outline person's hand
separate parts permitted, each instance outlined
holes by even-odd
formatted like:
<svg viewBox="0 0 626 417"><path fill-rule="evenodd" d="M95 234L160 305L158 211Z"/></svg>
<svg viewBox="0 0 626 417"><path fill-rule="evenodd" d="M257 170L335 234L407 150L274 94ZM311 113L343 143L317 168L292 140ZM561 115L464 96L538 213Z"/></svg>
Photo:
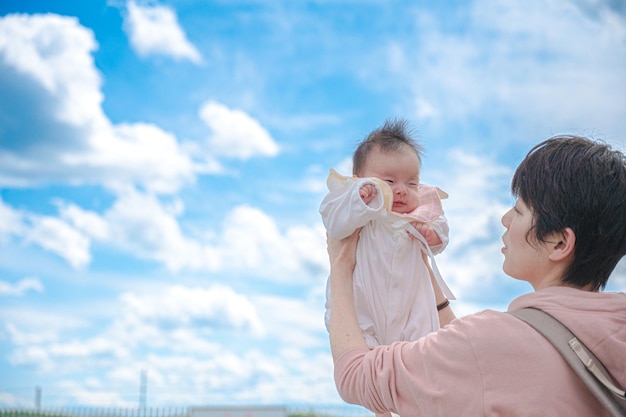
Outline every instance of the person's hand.
<svg viewBox="0 0 626 417"><path fill-rule="evenodd" d="M370 183L366 183L360 187L359 192L361 198L365 204L369 204L369 203L377 194L377 190L375 185Z"/></svg>
<svg viewBox="0 0 626 417"><path fill-rule="evenodd" d="M331 270L337 268L345 268L350 271L353 271L356 264L356 249L361 229L359 228L350 236L342 240L332 239L327 234L327 251L329 255Z"/></svg>
<svg viewBox="0 0 626 417"><path fill-rule="evenodd" d="M427 224L419 222L414 222L410 224L412 224L416 229L425 239L427 243L430 247L436 246L442 244L442 241L439 235L434 231L432 227Z"/></svg>

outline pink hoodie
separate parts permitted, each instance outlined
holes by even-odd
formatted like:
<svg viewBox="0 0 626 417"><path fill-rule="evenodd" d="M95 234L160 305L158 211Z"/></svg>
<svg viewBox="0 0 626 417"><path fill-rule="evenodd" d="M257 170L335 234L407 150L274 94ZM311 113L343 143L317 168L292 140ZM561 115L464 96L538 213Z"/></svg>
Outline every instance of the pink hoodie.
<svg viewBox="0 0 626 417"><path fill-rule="evenodd" d="M335 379L339 393L346 402L363 405L378 414L390 410L404 417L433 416L451 417L462 416L591 416L603 416L601 406L550 343L527 324L509 314L487 310L454 321L449 325L414 342L401 342L369 351L365 349L351 349L340 356L335 366ZM626 293L594 293L563 287L553 287L520 296L511 303L509 311L527 307L536 307L549 313L566 325L603 363L622 388L626 386Z"/></svg>

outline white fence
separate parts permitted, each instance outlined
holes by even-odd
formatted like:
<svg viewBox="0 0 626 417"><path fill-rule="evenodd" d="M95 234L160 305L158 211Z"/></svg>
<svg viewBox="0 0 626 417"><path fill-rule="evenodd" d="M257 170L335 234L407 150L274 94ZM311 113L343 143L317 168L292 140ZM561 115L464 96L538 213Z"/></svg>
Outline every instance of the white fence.
<svg viewBox="0 0 626 417"><path fill-rule="evenodd" d="M83 407L79 406L71 407L33 409L29 408L11 408L0 405L0 417L373 417L374 413L361 407L337 404L293 404L284 406L210 406L176 407L121 408L109 407Z"/></svg>
<svg viewBox="0 0 626 417"><path fill-rule="evenodd" d="M190 407L188 410L188 417L288 417L287 408L285 407L275 407L269 406L263 407L260 406L256 407Z"/></svg>

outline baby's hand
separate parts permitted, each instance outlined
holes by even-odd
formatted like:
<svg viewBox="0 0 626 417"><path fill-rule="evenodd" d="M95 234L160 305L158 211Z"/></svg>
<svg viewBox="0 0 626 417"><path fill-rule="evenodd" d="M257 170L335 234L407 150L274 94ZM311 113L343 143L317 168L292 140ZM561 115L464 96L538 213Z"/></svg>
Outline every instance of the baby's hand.
<svg viewBox="0 0 626 417"><path fill-rule="evenodd" d="M377 190L375 185L370 183L369 183L362 185L359 190L359 192L360 196L365 204L368 204L377 194Z"/></svg>
<svg viewBox="0 0 626 417"><path fill-rule="evenodd" d="M410 224L412 224L416 229L425 239L427 243L430 247L436 246L442 244L442 241L438 234L434 231L432 227L427 224L419 222L414 222ZM410 236L414 238L411 234Z"/></svg>

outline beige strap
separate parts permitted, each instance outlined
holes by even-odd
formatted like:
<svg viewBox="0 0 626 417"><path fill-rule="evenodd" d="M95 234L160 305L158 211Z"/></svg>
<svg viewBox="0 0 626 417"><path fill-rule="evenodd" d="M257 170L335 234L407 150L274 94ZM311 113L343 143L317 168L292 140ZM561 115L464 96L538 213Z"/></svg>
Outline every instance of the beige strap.
<svg viewBox="0 0 626 417"><path fill-rule="evenodd" d="M624 391L611 382L611 377L602 364L588 348L566 327L560 322L544 311L533 308L525 308L520 310L510 311L508 313L526 322L551 342L576 373L583 381L598 400L610 413L614 417L626 417L626 400Z"/></svg>
<svg viewBox="0 0 626 417"><path fill-rule="evenodd" d="M583 363L588 370L608 389L617 395L623 398L626 398L626 392L615 385L609 380L596 364L593 358L591 358L585 349L583 344L575 337L568 341L570 347Z"/></svg>

